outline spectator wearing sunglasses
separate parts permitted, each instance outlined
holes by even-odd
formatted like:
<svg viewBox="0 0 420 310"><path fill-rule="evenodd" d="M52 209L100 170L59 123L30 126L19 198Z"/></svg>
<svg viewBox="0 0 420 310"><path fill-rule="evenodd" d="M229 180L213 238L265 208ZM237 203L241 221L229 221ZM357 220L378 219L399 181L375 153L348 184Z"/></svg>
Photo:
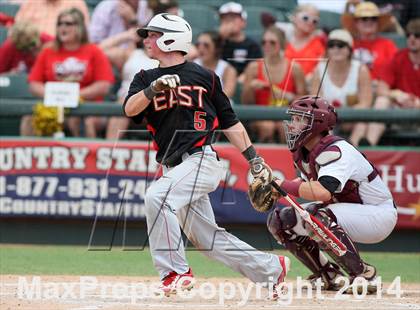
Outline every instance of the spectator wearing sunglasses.
<svg viewBox="0 0 420 310"><path fill-rule="evenodd" d="M234 96L237 82L237 73L233 66L221 58L223 43L221 36L217 32L211 31L207 31L202 33L198 36L196 44L199 58L194 61L204 67L215 72L219 76L223 90L227 96L230 99Z"/></svg>
<svg viewBox="0 0 420 310"><path fill-rule="evenodd" d="M111 66L105 55L96 45L88 43L88 37L85 25L83 14L77 9L72 8L61 12L57 20L57 31L54 43L52 47L47 47L42 50L37 58L28 78L30 89L33 94L38 97L43 98L45 94L45 83L51 81L75 82L80 84L80 96L82 100L89 101L101 101L108 92L114 80ZM95 138L100 127L104 128L106 124L106 119L94 116L89 116L84 119L85 131L86 137ZM67 128L73 136L80 136L80 117L68 117L66 124ZM32 116L24 116L21 123L21 135L32 135Z"/></svg>
<svg viewBox="0 0 420 310"><path fill-rule="evenodd" d="M353 45L353 39L351 35L347 30L341 29L331 31L328 37L326 56L328 64L326 60L320 61L314 74L311 85L311 94L318 94L324 98L337 108L346 107L358 108L359 109L371 107L373 97L371 80L368 68L356 60L352 59ZM349 139L352 144L357 146L365 134L366 128L366 124L362 123L354 124L343 124L339 127L342 131L351 133Z"/></svg>
<svg viewBox="0 0 420 310"><path fill-rule="evenodd" d="M317 8L310 4L305 4L297 7L292 16L291 19L293 25L293 29L289 38L289 42L286 47L285 54L287 58L300 64L300 65L308 81L311 77L312 73L320 58L322 58L325 52L324 40L317 29L319 22L319 12Z"/></svg>
<svg viewBox="0 0 420 310"><path fill-rule="evenodd" d="M408 22L406 29L407 43L407 48L403 49L396 54L390 63L385 69L378 85L378 96L375 101L374 108L379 109L397 108L420 109L420 19L419 17ZM366 135L366 143L369 145L377 145L386 128L384 124L380 123L369 123Z"/></svg>
<svg viewBox="0 0 420 310"><path fill-rule="evenodd" d="M10 36L0 47L0 73L25 73L29 71L33 65L37 56L43 45L54 38L44 33L40 33L37 26L29 22L17 22L12 27L10 31Z"/></svg>
<svg viewBox="0 0 420 310"><path fill-rule="evenodd" d="M245 78L243 90L241 96L242 103L247 104L255 104L265 106L286 106L297 97L301 96L305 94L305 81L303 72L298 63L293 63L288 59L284 57L284 49L286 44L285 33L274 25L264 31L262 43L264 59L250 62L245 71ZM276 133L278 133L278 139L284 143L284 136L283 127L281 122L267 121L256 121L251 125L257 134L259 142L274 142Z"/></svg>
<svg viewBox="0 0 420 310"><path fill-rule="evenodd" d="M391 15L387 14L381 14L377 6L372 2L362 2L356 6L353 14L346 13L342 17L343 26L352 33L355 39L353 57L368 66L375 86L381 74L381 70L387 66L389 62L398 50L395 44L392 40L379 36L379 32L387 28L391 21Z"/></svg>

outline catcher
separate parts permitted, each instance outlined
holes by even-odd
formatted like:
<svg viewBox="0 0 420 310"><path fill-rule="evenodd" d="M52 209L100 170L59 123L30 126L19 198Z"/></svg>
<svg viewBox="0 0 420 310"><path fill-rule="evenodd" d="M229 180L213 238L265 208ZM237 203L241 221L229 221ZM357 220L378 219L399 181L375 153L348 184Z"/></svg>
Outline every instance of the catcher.
<svg viewBox="0 0 420 310"><path fill-rule="evenodd" d="M320 220L348 249L343 256L337 256L324 244L315 238L304 222L292 207L276 208L269 214L267 222L268 229L275 239L294 255L314 273L309 279L312 283L318 279L322 281L323 289L338 290L344 283L337 283L337 277L343 275L342 269L348 274L351 284L356 277L362 277L367 280L368 293L376 292L376 268L362 260L353 242L368 243L377 243L385 239L393 230L397 221L397 211L390 192L373 165L357 149L340 137L328 134L336 126L337 114L333 107L320 97L312 97L307 96L298 99L291 104L287 112L291 119L285 122L286 136L288 147L293 155L294 164L302 176L294 180L273 180L289 194L314 202L304 205L307 211ZM263 180L256 179L250 186L249 195L254 208L262 212L269 211L274 205L279 196L272 186ZM349 292L356 287L360 291L358 286L349 286ZM334 262L330 261L324 253L325 251Z"/></svg>

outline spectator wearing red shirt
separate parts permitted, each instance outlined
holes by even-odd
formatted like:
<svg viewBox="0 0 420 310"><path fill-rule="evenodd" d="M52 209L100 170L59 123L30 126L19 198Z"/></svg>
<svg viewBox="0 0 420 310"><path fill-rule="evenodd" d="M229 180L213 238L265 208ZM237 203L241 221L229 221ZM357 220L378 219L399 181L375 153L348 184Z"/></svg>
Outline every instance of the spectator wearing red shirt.
<svg viewBox="0 0 420 310"><path fill-rule="evenodd" d="M420 109L420 21L420 17L410 21L407 25L407 48L400 51L394 56L391 62L384 71L382 78L378 85L378 96L375 102L374 108L379 109L387 109L391 107L414 109ZM369 123L366 138L367 142L371 145L377 145L385 129L385 125L381 123Z"/></svg>
<svg viewBox="0 0 420 310"><path fill-rule="evenodd" d="M360 61L368 67L370 71L372 80L377 81L381 75L381 70L387 66L392 58L398 50L395 44L392 40L378 36L378 33L387 28L391 22L391 15L387 14L381 14L377 6L371 2L362 2L356 6L354 14L344 14L342 20L343 26L351 32L355 38L354 43L354 47L353 58Z"/></svg>
<svg viewBox="0 0 420 310"><path fill-rule="evenodd" d="M114 80L110 63L102 51L96 45L88 43L88 37L84 21L83 14L77 9L70 9L62 12L57 19L57 32L54 46L43 49L39 55L29 75L30 90L35 96L44 97L45 83L49 81L55 81L78 82L80 85L80 96L82 100L89 101L100 101L108 92ZM96 137L96 133L99 126L104 126L104 119L97 117L86 117L84 123L86 136L92 138ZM67 124L73 136L79 136L80 118L74 117L69 117ZM31 134L31 116L27 116L22 120L21 127L21 134L26 135Z"/></svg>
<svg viewBox="0 0 420 310"><path fill-rule="evenodd" d="M54 39L46 34L40 34L40 33L36 26L28 22L19 22L14 24L10 31L10 36L0 47L0 73L25 73L29 71L33 65L36 57L44 44Z"/></svg>
<svg viewBox="0 0 420 310"><path fill-rule="evenodd" d="M319 12L317 8L310 4L304 4L297 7L291 19L293 25L293 29L288 37L289 41L285 50L285 55L289 60L294 60L299 64L303 71L307 80L311 78L314 70L320 59L324 58L325 50L324 42L325 40L323 33L318 31L317 27L319 23Z"/></svg>
<svg viewBox="0 0 420 310"><path fill-rule="evenodd" d="M283 56L286 41L284 32L275 26L272 26L264 31L262 43L264 59L250 62L245 71L245 79L241 97L242 104L254 104L266 106L286 106L297 97L305 94L305 81L303 72L298 63L294 63ZM282 122L265 120L253 122L252 126L256 133L260 142L273 142L277 131L280 142L285 142Z"/></svg>

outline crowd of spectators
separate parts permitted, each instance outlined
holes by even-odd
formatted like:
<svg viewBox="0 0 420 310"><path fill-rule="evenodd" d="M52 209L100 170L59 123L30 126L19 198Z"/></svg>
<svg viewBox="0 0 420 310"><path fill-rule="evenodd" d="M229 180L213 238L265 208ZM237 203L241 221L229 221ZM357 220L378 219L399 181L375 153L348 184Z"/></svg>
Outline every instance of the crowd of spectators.
<svg viewBox="0 0 420 310"><path fill-rule="evenodd" d="M195 35L195 44L185 58L216 72L220 77L224 91L234 105L287 106L296 96L320 94L336 107L385 109L402 108L420 109L420 26L419 7L414 7L407 1L375 1L348 0L345 4L331 9L341 10L341 29L321 30L320 11L325 2L301 1L292 12L288 12L288 22L278 22L268 9L260 15L264 34L258 39L247 34L248 15L245 6L235 2L224 3L218 9L219 25ZM21 5L14 19L1 18L8 29L8 37L0 47L0 74L27 73L30 89L34 96L43 98L46 81L68 81L80 83L80 101L101 102L114 88L116 101L121 103L125 97L132 78L139 70L157 67L159 62L149 59L135 30L148 23L153 15L164 12L183 15L182 6L175 0L103 0L91 11L84 0L7 0ZM66 118L67 133L72 136L102 137L119 140L130 126L128 119L118 117L104 118L91 116L84 119L73 117ZM346 134L353 145L377 145L386 129L383 123L345 123L340 126L340 134ZM259 142L285 142L282 122L269 121L256 121L248 125ZM406 35L406 48L399 50L395 43L381 34L386 30ZM22 117L21 135L33 135L32 116ZM390 13L399 8L399 20ZM381 9L374 2L381 4Z"/></svg>

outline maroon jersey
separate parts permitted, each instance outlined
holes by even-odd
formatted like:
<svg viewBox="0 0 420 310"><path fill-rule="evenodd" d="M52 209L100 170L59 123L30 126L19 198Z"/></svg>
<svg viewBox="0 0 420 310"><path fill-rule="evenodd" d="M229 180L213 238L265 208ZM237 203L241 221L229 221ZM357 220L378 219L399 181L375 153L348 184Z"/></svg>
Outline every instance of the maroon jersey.
<svg viewBox="0 0 420 310"><path fill-rule="evenodd" d="M124 112L126 103L129 98L147 87L155 80L163 75L172 74L178 74L180 78L180 84L177 88L160 92L152 100L146 109L132 118L138 124L145 118L147 122L147 127L151 132L157 148L156 160L160 163L169 165L179 160L182 154L196 147L210 144L215 128L227 129L239 122L227 96L223 93L219 77L213 72L191 62L185 62L181 64L169 67L143 70L136 74L131 84L123 106Z"/></svg>

